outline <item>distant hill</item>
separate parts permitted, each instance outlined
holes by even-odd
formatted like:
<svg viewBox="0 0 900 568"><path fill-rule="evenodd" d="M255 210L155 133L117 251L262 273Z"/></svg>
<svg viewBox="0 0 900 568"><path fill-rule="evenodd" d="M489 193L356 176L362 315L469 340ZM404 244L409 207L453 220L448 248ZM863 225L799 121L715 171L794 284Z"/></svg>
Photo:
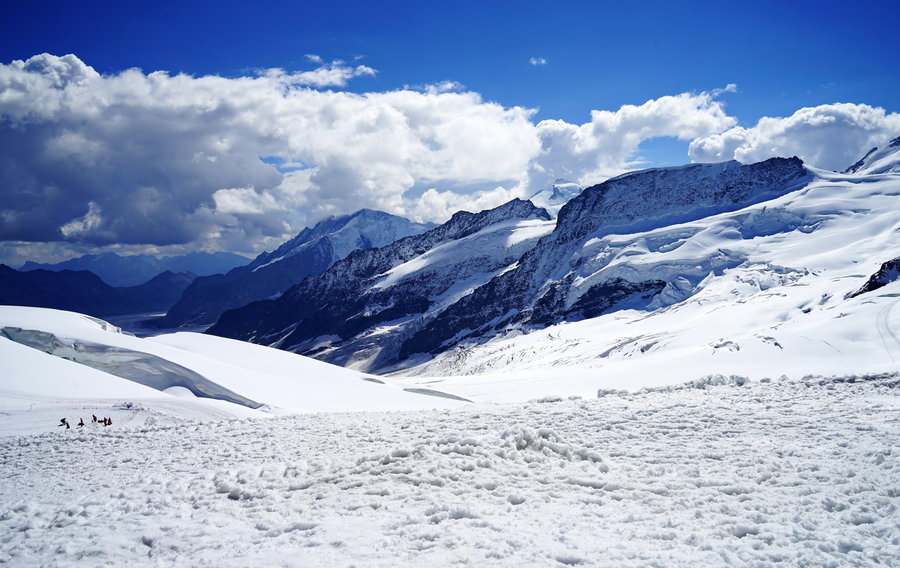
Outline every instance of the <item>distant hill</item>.
<svg viewBox="0 0 900 568"><path fill-rule="evenodd" d="M54 264L27 262L20 268L21 272L41 269L53 271L70 270L87 270L98 276L107 284L114 287L133 286L142 284L159 274L168 271L175 273L188 272L198 276L205 276L224 273L234 268L248 263L249 259L239 255L224 252L212 253L201 252L160 258L147 254L123 256L110 252L94 255L87 255Z"/></svg>
<svg viewBox="0 0 900 568"><path fill-rule="evenodd" d="M166 310L178 299L185 288L197 277L190 273L174 273L167 271L159 274L143 284L136 286L115 288L108 285L96 275L88 271L63 270L59 271L42 270L18 271L0 263L0 304L49 308L75 311L99 317Z"/></svg>

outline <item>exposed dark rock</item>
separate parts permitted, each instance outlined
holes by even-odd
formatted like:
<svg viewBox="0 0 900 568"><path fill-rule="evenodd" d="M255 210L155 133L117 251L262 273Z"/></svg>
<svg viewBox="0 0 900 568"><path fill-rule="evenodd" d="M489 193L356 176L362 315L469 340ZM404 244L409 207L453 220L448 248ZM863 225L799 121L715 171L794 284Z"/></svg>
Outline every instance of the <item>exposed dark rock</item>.
<svg viewBox="0 0 900 568"><path fill-rule="evenodd" d="M847 299L853 298L862 294L870 292L881 288L888 284L897 280L900 276L900 257L884 262L877 272L873 274L859 290L848 295Z"/></svg>

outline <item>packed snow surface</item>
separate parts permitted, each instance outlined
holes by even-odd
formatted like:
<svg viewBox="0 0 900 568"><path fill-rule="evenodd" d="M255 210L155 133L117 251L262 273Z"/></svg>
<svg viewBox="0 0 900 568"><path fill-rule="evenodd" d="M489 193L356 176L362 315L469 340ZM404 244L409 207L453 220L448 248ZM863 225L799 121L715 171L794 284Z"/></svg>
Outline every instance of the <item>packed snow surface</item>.
<svg viewBox="0 0 900 568"><path fill-rule="evenodd" d="M110 427L96 426L0 439L0 558L14 566L722 566L892 566L900 562L900 465L900 411L897 375L846 382L816 379L745 383L742 379L701 381L694 386L572 400L548 399L513 405L472 405L455 410L299 415L278 418Z"/></svg>

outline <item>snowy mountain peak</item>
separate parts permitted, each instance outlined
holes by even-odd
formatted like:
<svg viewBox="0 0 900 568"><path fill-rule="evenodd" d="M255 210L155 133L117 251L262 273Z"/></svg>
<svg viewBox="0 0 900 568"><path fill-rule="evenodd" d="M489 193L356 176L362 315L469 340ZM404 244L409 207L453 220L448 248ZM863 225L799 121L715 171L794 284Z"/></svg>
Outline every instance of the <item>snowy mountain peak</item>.
<svg viewBox="0 0 900 568"><path fill-rule="evenodd" d="M532 195L529 200L537 206L545 209L555 217L562 206L576 196L582 191L582 187L576 183L560 178L553 183L550 188L542 190Z"/></svg>
<svg viewBox="0 0 900 568"><path fill-rule="evenodd" d="M286 242L271 253L264 253L255 259L247 268L255 270L301 252L308 248L316 246L319 239L328 238L332 249L332 262L344 257L353 250L381 246L403 237L420 233L434 226L429 224L415 223L404 218L383 212L366 209L362 209L352 214L340 216L333 216L318 223L313 228L305 228L293 238Z"/></svg>
<svg viewBox="0 0 900 568"><path fill-rule="evenodd" d="M239 307L254 301L276 297L308 275L321 273L335 262L346 257L354 250L381 247L402 238L421 233L431 228L431 224L416 223L384 212L363 209L352 214L326 219L302 231L272 252L262 253L248 265L230 271L223 276L197 279L184 293L181 298L156 325L174 327L189 324L212 324L225 310Z"/></svg>
<svg viewBox="0 0 900 568"><path fill-rule="evenodd" d="M873 175L900 172L900 137L897 137L882 147L874 147L867 152L863 157L844 171L844 173L852 174Z"/></svg>

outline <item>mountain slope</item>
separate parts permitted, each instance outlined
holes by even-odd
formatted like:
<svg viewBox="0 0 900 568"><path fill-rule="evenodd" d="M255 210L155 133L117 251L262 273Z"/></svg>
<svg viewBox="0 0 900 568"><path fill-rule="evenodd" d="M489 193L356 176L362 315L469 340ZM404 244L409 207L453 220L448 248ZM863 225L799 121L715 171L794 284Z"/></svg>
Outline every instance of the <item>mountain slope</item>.
<svg viewBox="0 0 900 568"><path fill-rule="evenodd" d="M417 223L386 213L364 209L350 215L328 219L319 223L312 228L307 228L272 252L263 253L247 265L236 268L223 275L218 275L196 279L164 317L151 323L156 326L167 327L214 323L225 310L243 306L251 302L277 296L310 274L318 274L354 250L383 246L403 237L418 234L428 229L430 225Z"/></svg>
<svg viewBox="0 0 900 568"><path fill-rule="evenodd" d="M900 256L900 175L894 173L844 175L813 169L814 179L798 190L744 208L685 223L628 234L609 234L587 240L577 251L576 275L566 287L568 292L616 277L635 283L658 278L666 284L656 296L631 301L587 320L576 314L548 327L510 323L489 335L477 334L398 374L421 376L406 383L452 388L457 394L501 397L543 396L552 388L560 396L586 393L600 385L634 388L691 380L709 374L740 375L754 378L891 372L900 362L900 292L896 259ZM569 297L558 309L570 311L578 301Z"/></svg>
<svg viewBox="0 0 900 568"><path fill-rule="evenodd" d="M844 173L859 174L870 174L868 175L891 173L900 173L900 151L900 137L897 137L881 148L875 147L870 150L866 155L857 162L849 167Z"/></svg>
<svg viewBox="0 0 900 568"><path fill-rule="evenodd" d="M724 250L691 258L677 260L636 267L625 262L613 263L614 257L597 249L598 240L608 235L643 232L692 221L762 202L802 187L813 178L799 159L775 159L746 166L734 161L717 164L695 164L673 168L652 169L623 175L585 190L560 210L555 230L524 255L515 268L488 282L447 310L446 315L418 332L407 344L407 353L437 353L467 338L487 337L508 326L546 326L563 320L595 317L614 307L660 307L688 297L694 286L711 272L718 272L742 262L740 258ZM675 234L668 241L651 247L675 247L685 235Z"/></svg>
<svg viewBox="0 0 900 568"><path fill-rule="evenodd" d="M106 283L115 287L125 287L143 284L158 274L168 271L175 273L188 272L201 276L222 273L247 263L248 259L242 256L230 253L208 253L202 252L159 258L146 254L122 256L110 252L96 255L86 255L58 263L49 264L26 262L19 270L26 271L41 269L54 271L67 270L87 270L98 276Z"/></svg>
<svg viewBox="0 0 900 568"><path fill-rule="evenodd" d="M476 214L460 211L446 223L426 233L402 239L382 248L355 251L320 275L308 277L276 300L256 303L224 314L208 333L271 345L303 353L315 354L327 360L373 369L393 361L402 351L406 338L441 313L442 309L509 266L543 234L550 230L548 213L527 201L515 200L502 206Z"/></svg>

